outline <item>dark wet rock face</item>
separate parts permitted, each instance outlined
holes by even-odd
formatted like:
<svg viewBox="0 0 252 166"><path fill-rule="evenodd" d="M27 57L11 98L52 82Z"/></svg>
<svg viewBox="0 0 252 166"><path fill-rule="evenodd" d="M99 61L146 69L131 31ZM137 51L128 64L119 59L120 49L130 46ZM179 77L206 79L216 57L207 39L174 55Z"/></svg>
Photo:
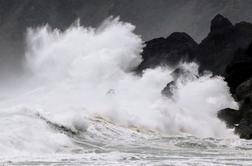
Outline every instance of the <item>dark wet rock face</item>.
<svg viewBox="0 0 252 166"><path fill-rule="evenodd" d="M211 21L211 25L210 29L211 33L223 33L221 32L226 31L226 29L232 29L233 27L232 23L226 18L219 14L217 15L216 15L214 19Z"/></svg>
<svg viewBox="0 0 252 166"><path fill-rule="evenodd" d="M176 68L171 74L172 78L173 76L173 81L169 82L166 86L162 91L162 94L168 97L172 97L173 96L173 92L177 89L176 84L177 80L181 77L185 76L187 72L186 70L180 67Z"/></svg>
<svg viewBox="0 0 252 166"><path fill-rule="evenodd" d="M163 95L169 97L169 98L173 96L174 89L175 91L177 89L176 84L176 82L174 81L170 81L172 82L169 82L161 92Z"/></svg>
<svg viewBox="0 0 252 166"><path fill-rule="evenodd" d="M235 127L235 131L241 138L248 139L252 139L252 53L252 42L247 49L239 49L236 53L233 59L227 68L226 73L226 80L231 90L232 95L239 104L239 110L226 109L219 111L218 116L221 119L226 122L227 126L231 127Z"/></svg>
<svg viewBox="0 0 252 166"><path fill-rule="evenodd" d="M232 60L228 66L227 66L225 75L225 79L231 89L231 91L233 94L237 94L240 92L236 93L235 90L236 92L236 88L238 91L242 90L242 88L241 86L238 90L237 88L239 85L250 78L251 76L252 78L252 56L251 52L252 46L252 42L248 48L249 49L238 49L235 54Z"/></svg>
<svg viewBox="0 0 252 166"><path fill-rule="evenodd" d="M177 65L180 61L191 61L194 57L194 52L198 45L190 36L185 33L175 32L176 33L172 33L169 37L165 38L159 38L151 40L145 43L146 45L142 53L143 61L138 67L137 71L141 72L143 70L147 68L153 68L160 65L166 65L173 66Z"/></svg>
<svg viewBox="0 0 252 166"><path fill-rule="evenodd" d="M200 69L201 71L205 70L209 70L216 74L220 75L224 75L227 66L232 60L236 53L237 49L242 48L242 49L247 48L249 44L252 40L252 24L243 22L234 25L226 18L218 14L211 22L211 30L207 37L200 43L195 55L196 59L200 64Z"/></svg>
<svg viewBox="0 0 252 166"><path fill-rule="evenodd" d="M252 94L252 77L246 81L243 82L237 87L235 92L236 98L237 101L241 101L247 98L251 98Z"/></svg>
<svg viewBox="0 0 252 166"><path fill-rule="evenodd" d="M166 86L162 91L162 93L165 97L166 96L170 98L173 97L174 92L177 90L177 86L176 85L178 82L179 80L179 82L184 84L190 80L195 80L198 76L194 74L190 73L192 72L182 66L178 66L171 74L172 78L173 76L173 81L169 82Z"/></svg>
<svg viewBox="0 0 252 166"><path fill-rule="evenodd" d="M158 38L145 42L146 45L142 53L143 61L138 67L137 71L141 71L147 68L151 68L155 67L159 65L166 65L173 66L177 65L181 61L197 61L200 65L200 71L209 70L215 74L224 76L228 63L229 65L236 55L238 49L243 49L247 48L252 40L252 24L244 22L238 23L234 25L226 18L221 15L216 15L211 22L210 32L207 37L198 45L190 36L185 33L181 33L177 32L172 34L166 38Z"/></svg>
<svg viewBox="0 0 252 166"><path fill-rule="evenodd" d="M239 110L236 110L228 108L220 110L217 116L222 120L226 122L227 127L235 128L235 132L242 138L248 139L252 139L252 24L244 22L241 22L234 25L226 18L222 15L218 15L213 18L208 36L199 44L198 44L188 35L184 33L174 33L166 38L158 38L147 42L143 52L143 61L136 70L140 72L147 68L152 68L161 65L178 66L180 61L195 61L199 63L200 67L200 72L203 72L207 70L211 71L214 75L220 75L224 77L227 82L233 97L239 104ZM181 68L178 67L173 73L173 81L168 83L162 91L162 94L168 97L172 97L174 92L176 89L176 84L179 78L187 78L187 72Z"/></svg>
<svg viewBox="0 0 252 166"><path fill-rule="evenodd" d="M244 116L239 123L239 124L235 129L235 133L236 133L241 136L240 137L240 138L247 139L252 139L252 111L251 111L246 114Z"/></svg>
<svg viewBox="0 0 252 166"><path fill-rule="evenodd" d="M234 128L240 121L242 117L242 114L237 110L232 109L228 108L221 110L218 112L218 118L226 122L227 126L227 127L232 128Z"/></svg>

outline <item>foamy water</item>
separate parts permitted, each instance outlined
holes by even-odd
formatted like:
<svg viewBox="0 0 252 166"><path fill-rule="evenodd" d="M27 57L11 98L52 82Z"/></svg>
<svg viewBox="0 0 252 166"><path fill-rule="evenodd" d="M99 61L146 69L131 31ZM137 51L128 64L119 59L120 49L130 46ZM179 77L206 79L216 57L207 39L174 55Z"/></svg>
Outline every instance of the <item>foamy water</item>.
<svg viewBox="0 0 252 166"><path fill-rule="evenodd" d="M176 88L172 89L173 96L169 97L162 95L161 92L167 83L175 79L171 74L175 69L168 66L145 70L142 76L137 75L132 71L141 61L141 53L143 46L143 40L133 32L135 27L128 23L120 22L118 18L110 18L97 28L88 28L80 26L78 22L63 32L46 26L28 30L26 56L24 63L25 73L18 79L15 87L11 85L2 87L2 94L0 102L0 123L1 131L0 136L1 162L11 165L22 165L26 164L39 165L55 165L60 164L73 165L139 165L143 164L156 165L168 164L175 165L187 165L199 163L204 164L210 163L214 164L241 163L246 164L250 161L249 157L251 145L246 141L239 140L216 116L217 111L227 107L236 108L237 106L230 94L227 85L221 77L213 77L209 74L201 76L197 72L198 67L196 63L182 64L178 65L188 72L176 80ZM233 155L236 160L232 161L228 155Z"/></svg>

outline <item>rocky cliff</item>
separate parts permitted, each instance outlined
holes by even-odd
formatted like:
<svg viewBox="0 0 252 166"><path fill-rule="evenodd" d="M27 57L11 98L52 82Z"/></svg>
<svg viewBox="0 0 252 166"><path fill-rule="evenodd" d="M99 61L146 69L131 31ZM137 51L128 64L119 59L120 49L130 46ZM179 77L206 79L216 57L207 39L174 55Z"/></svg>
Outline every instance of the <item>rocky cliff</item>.
<svg viewBox="0 0 252 166"><path fill-rule="evenodd" d="M147 42L143 52L143 61L139 66L137 70L139 72L147 68L152 68L161 65L175 66L179 64L180 61L197 61L200 65L200 73L207 70L210 71L215 75L220 75L224 77L234 98L239 104L239 110L236 110L228 108L220 110L217 116L222 120L226 122L227 127L234 128L236 133L242 138L248 139L252 139L252 24L245 22L241 22L233 25L229 20L222 15L218 14L212 19L209 33L206 38L202 40L202 42L198 44L186 33L173 33L166 38L159 38L151 40ZM169 82L162 92L164 95L168 96L172 95L170 89L175 87L174 82ZM183 75L184 70L179 68L173 72L176 75Z"/></svg>

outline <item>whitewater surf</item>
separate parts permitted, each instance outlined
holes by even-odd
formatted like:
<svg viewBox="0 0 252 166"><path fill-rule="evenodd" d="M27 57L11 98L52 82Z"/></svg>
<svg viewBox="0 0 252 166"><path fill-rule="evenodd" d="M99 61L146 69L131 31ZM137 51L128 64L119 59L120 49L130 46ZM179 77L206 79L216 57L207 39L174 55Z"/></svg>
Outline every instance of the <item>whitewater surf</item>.
<svg viewBox="0 0 252 166"><path fill-rule="evenodd" d="M1 163L9 165L81 165L85 164L92 165L189 165L229 164L229 162L249 165L251 152L247 150L252 148L251 143L239 139L234 135L232 130L226 128L225 124L218 119L216 114L219 110L227 107L234 108L238 107L231 96L228 86L222 77L213 76L209 73L201 76L198 72L198 65L194 63L182 63L178 67L186 71L186 75L182 75L175 79L172 74L176 67L163 66L145 70L141 76L133 71L141 62L141 54L144 44L140 36L136 35L132 24L122 22L117 18L109 18L96 28L79 26L78 21L66 30L62 31L45 26L27 29L26 42L26 55L23 61L24 70L22 75L17 78L13 78L15 85L6 83L1 86L2 92L0 99L0 145ZM165 96L161 92L170 81L176 81L171 96Z"/></svg>

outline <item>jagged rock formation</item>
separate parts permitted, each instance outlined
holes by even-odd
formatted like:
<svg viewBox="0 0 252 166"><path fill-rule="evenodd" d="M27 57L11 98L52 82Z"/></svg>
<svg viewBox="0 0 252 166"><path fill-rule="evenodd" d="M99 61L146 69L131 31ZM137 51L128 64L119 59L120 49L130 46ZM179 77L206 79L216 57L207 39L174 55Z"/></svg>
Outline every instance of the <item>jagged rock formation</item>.
<svg viewBox="0 0 252 166"><path fill-rule="evenodd" d="M142 55L143 57L143 61L138 68L138 72L146 68L151 68L161 64L162 65L169 65L169 66L178 64L179 61L197 61L200 65L200 71L209 70L215 74L224 76L228 64L230 64L236 54L238 49L246 49L252 40L252 24L244 22L238 23L234 25L226 18L218 13L211 22L210 32L206 38L198 45L190 36L185 33L173 33L166 38L159 38L151 40L147 42Z"/></svg>
<svg viewBox="0 0 252 166"><path fill-rule="evenodd" d="M252 42L248 48L249 49L239 49L236 53L232 62L228 65L227 69L226 80L236 101L239 102L239 110L233 110L228 108L220 111L219 110L218 117L226 122L228 127L235 127L235 132L240 135L241 138L252 139Z"/></svg>
<svg viewBox="0 0 252 166"><path fill-rule="evenodd" d="M137 70L141 71L147 68L152 68L161 65L167 65L172 66L176 65L181 61L190 61L194 58L193 54L198 45L190 36L185 33L182 33L176 32L165 38L159 38L151 40L145 43L146 45L147 46L143 49L142 58L143 56L143 60L142 62L139 66Z"/></svg>
<svg viewBox="0 0 252 166"><path fill-rule="evenodd" d="M198 74L194 74L183 66L178 66L171 74L172 78L173 76L173 81L169 82L166 86L161 92L163 95L169 97L169 98L173 97L173 94L177 89L176 85L178 82L183 83L185 84L186 82L194 80L199 77L196 75Z"/></svg>
<svg viewBox="0 0 252 166"><path fill-rule="evenodd" d="M236 90L239 85L243 82L247 80L251 77L252 77L252 43L251 43L248 49L240 49L240 48L236 51L234 56L232 60L228 65L226 69L225 78L226 82L227 81L232 93L235 94L236 94ZM235 95L234 97L236 97ZM238 95L237 97L239 97Z"/></svg>
<svg viewBox="0 0 252 166"><path fill-rule="evenodd" d="M242 114L238 111L234 109L229 108L225 108L225 109L219 111L217 117L218 115L218 118L226 122L227 127L232 128L236 127L236 125L237 127L242 117Z"/></svg>
<svg viewBox="0 0 252 166"><path fill-rule="evenodd" d="M218 14L211 22L210 32L206 38L199 44L198 44L188 35L184 33L174 33L166 38L158 38L147 42L143 52L143 61L139 66L137 70L138 72L148 68L152 68L161 65L177 66L180 61L197 61L200 65L200 71L210 70L214 75L220 75L224 76L230 88L232 95L239 104L240 108L236 110L228 108L219 111L218 116L221 119L226 122L228 127L235 128L235 132L242 138L248 139L252 139L252 24L244 22L238 23L234 25L226 18ZM163 90L162 93L168 97L172 97L172 93L176 88L176 82L178 75L184 75L185 71L179 68L174 71L174 81L170 82Z"/></svg>
<svg viewBox="0 0 252 166"><path fill-rule="evenodd" d="M220 75L224 75L227 65L231 62L238 48L242 49L247 48L252 40L252 24L244 22L238 23L234 25L226 18L218 14L211 22L210 32L206 38L200 43L195 55L196 59L200 64L200 70L209 70L216 74Z"/></svg>

